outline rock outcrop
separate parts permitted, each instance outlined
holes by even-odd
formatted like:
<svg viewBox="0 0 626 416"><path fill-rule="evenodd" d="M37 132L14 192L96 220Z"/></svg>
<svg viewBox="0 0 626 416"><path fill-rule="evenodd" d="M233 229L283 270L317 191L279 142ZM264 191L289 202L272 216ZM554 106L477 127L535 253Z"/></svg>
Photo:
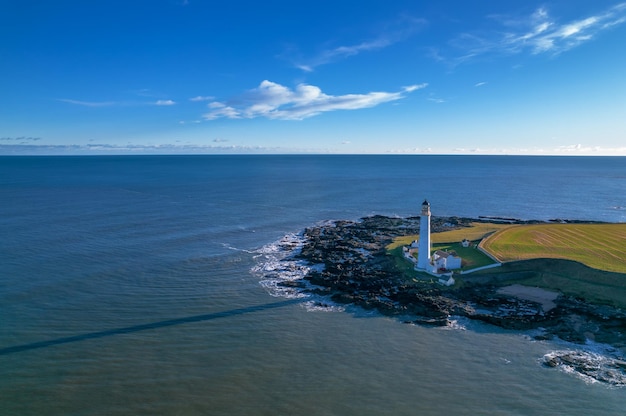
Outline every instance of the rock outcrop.
<svg viewBox="0 0 626 416"><path fill-rule="evenodd" d="M374 309L385 315L397 317L404 322L428 325L446 325L450 316L461 316L509 329L521 330L542 329L537 339L559 338L576 343L583 343L589 339L611 345L626 352L626 314L618 308L588 304L581 300L561 295L556 298L550 310L544 310L541 303L497 291L506 283L506 279L483 279L479 275L465 278L462 287L446 287L436 284L436 278L425 275L420 279L409 278L398 269L397 258L388 254L385 248L396 236L419 234L419 218L393 218L382 216L373 216L357 221L337 221L305 229L304 234L306 240L297 258L315 266L304 278L313 285L304 290L327 296L335 302L354 305L367 309ZM449 217L432 217L431 222L432 233L469 225L477 219ZM507 218L507 222L519 221ZM618 371L624 371L623 367L618 367Z"/></svg>

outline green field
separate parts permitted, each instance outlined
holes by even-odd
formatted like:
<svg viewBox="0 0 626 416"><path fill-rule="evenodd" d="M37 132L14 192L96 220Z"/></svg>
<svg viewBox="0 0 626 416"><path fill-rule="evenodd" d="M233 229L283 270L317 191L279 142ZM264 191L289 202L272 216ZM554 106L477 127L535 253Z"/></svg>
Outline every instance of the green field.
<svg viewBox="0 0 626 416"><path fill-rule="evenodd" d="M473 223L471 227L461 228L445 232L432 234L433 249L454 250L464 259L463 269L467 270L491 262L477 249L461 247L460 241L466 238L474 244L482 239L481 247L506 263L500 268L486 270L468 276L465 283L507 285L516 283L554 290L570 296L579 297L596 304L608 304L626 309L626 224L543 224L513 225L507 224ZM419 238L416 234L397 238L387 247L388 253L394 255L396 265L408 281L416 273L409 262L402 257L402 247Z"/></svg>
<svg viewBox="0 0 626 416"><path fill-rule="evenodd" d="M620 273L626 273L626 224L534 224L510 226L500 230L484 239L479 246L503 262L543 258L563 259L576 261L596 269Z"/></svg>
<svg viewBox="0 0 626 416"><path fill-rule="evenodd" d="M465 239L472 241L480 240L500 230L508 228L512 226L511 224L483 223L481 222L473 222L470 227L464 227L448 231L437 233L431 233L431 239L432 243L448 243L459 242Z"/></svg>
<svg viewBox="0 0 626 416"><path fill-rule="evenodd" d="M499 224L474 222L471 227L465 227L443 232L435 233L431 233L431 241L433 244L448 243L453 243L460 242L464 239L475 241L483 239L484 237L504 228L512 227L510 224ZM409 235L407 236L398 237L386 248L389 250L402 246L410 245L414 240L419 240L419 235Z"/></svg>
<svg viewBox="0 0 626 416"><path fill-rule="evenodd" d="M462 259L462 269L467 270L488 265L495 262L473 246L486 236L490 235L497 231L512 226L509 224L502 224L474 222L471 227L466 227L438 233L431 233L432 250L444 250L455 251ZM410 245L415 240L419 239L419 235L409 235L395 238L393 242L387 246L387 252L397 257L396 263L400 269L406 269L404 273L409 273L408 268L412 269L412 265L402 257L401 247ZM470 240L473 244L467 248L464 247L459 243L464 239Z"/></svg>
<svg viewBox="0 0 626 416"><path fill-rule="evenodd" d="M560 292L566 295L582 298L594 304L607 304L626 309L626 275L619 273L604 271L588 267L579 262L568 260L543 258L506 263L500 268L485 270L479 274L473 275L468 280L478 283L489 283L503 286L517 283L528 286L539 287Z"/></svg>
<svg viewBox="0 0 626 416"><path fill-rule="evenodd" d="M467 248L462 246L461 243L440 243L438 244L433 244L433 251L437 250L448 251L455 251L462 259L462 270L468 270L496 263L492 259L480 251L473 247L474 244Z"/></svg>

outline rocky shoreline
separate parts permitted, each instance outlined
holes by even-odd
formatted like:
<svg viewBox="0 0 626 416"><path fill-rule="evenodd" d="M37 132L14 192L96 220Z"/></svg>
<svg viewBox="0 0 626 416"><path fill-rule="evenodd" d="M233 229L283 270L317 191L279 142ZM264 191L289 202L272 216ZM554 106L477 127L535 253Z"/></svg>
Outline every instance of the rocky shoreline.
<svg viewBox="0 0 626 416"><path fill-rule="evenodd" d="M382 216L372 216L356 221L333 221L304 230L305 241L296 258L314 267L302 279L311 283L306 289L301 281L283 282L285 286L298 287L302 290L325 296L338 303L355 305L365 309L376 310L385 315L396 317L404 322L425 325L447 325L449 316L460 316L508 329L523 330L537 330L535 339L550 339L555 337L575 343L583 344L589 339L615 347L616 358L620 364L612 367L615 371L614 384L618 385L626 379L622 356L626 351L626 314L623 310L608 306L595 305L557 293L546 303L532 296L515 296L515 291L502 290L507 284L506 279L496 273L478 274L463 279L463 284L448 288L437 284L435 278L410 279L399 270L395 259L386 252L385 247L397 236L419 234L419 218L394 218ZM498 219L475 219L451 217L432 217L431 222L432 233L468 226L475 221L494 222ZM556 359L545 359L546 366L555 366L562 362ZM521 221L507 218L505 222L528 223L537 221Z"/></svg>

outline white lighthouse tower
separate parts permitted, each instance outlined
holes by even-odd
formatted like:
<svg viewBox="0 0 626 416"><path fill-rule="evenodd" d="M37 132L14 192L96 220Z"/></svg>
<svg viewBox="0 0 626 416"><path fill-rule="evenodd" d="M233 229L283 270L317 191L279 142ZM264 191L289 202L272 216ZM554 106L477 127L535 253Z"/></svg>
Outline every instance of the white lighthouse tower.
<svg viewBox="0 0 626 416"><path fill-rule="evenodd" d="M430 267L431 239L430 241L430 219L431 215L429 202L425 200L423 201L421 210L420 219L420 227L418 247L418 257L417 268L422 269L429 269Z"/></svg>

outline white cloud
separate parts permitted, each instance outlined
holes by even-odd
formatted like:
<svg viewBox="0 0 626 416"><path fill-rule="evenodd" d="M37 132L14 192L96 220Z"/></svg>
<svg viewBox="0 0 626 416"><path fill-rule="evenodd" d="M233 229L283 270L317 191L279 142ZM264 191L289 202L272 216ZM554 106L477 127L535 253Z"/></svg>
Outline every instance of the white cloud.
<svg viewBox="0 0 626 416"><path fill-rule="evenodd" d="M147 106L153 105L160 106L169 106L177 104L172 100L159 100L150 102L142 101L85 101L70 99L56 99L58 101L75 105L83 106L88 107L110 107L114 106L118 107Z"/></svg>
<svg viewBox="0 0 626 416"><path fill-rule="evenodd" d="M530 48L532 53L536 54L549 52L554 53L560 53L592 39L597 33L606 28L614 25L617 20L623 20L618 9L612 8L606 12L596 16L592 16L564 24L559 24L551 19L547 11L542 9L542 13L535 13L530 22L530 29L524 33L509 35L504 41L505 47L511 47L513 51Z"/></svg>
<svg viewBox="0 0 626 416"><path fill-rule="evenodd" d="M430 148L425 149L419 148L391 149L388 153L412 153L425 154L429 153L446 154L470 154L493 155L549 155L592 156L622 156L626 155L626 147L614 147L588 146L580 144L544 148L540 147L507 148L501 147L460 147L448 148L442 147L434 149Z"/></svg>
<svg viewBox="0 0 626 416"><path fill-rule="evenodd" d="M474 85L475 87L479 87L483 86L487 84L487 82L479 82Z"/></svg>
<svg viewBox="0 0 626 416"><path fill-rule="evenodd" d="M210 111L204 115L204 119L211 120L223 117L230 118L250 118L263 117L271 119L292 120L299 120L318 115L324 112L339 110L352 110L373 107L383 103L398 100L404 98L406 94L419 89L425 88L427 84L414 85L408 86L397 92L372 92L365 94L349 94L337 96L324 94L319 87L300 83L294 90L279 84L266 80L256 88L248 92L243 99L244 104L236 107L219 102L213 102L208 105Z"/></svg>
<svg viewBox="0 0 626 416"><path fill-rule="evenodd" d="M428 86L428 84L427 83L424 83L420 84L416 84L408 86L403 87L403 88L405 92L412 92L419 89L422 89Z"/></svg>
<svg viewBox="0 0 626 416"><path fill-rule="evenodd" d="M618 154L622 153L622 154L626 151L626 147L609 149L603 148L599 146L593 146L583 145L579 143L577 144L568 145L560 146L554 148L554 152L560 154L591 154L601 152L612 151Z"/></svg>
<svg viewBox="0 0 626 416"><path fill-rule="evenodd" d="M16 142L25 143L37 141L41 140L41 138L40 137L20 136L18 137L0 137L0 142L4 141L5 142Z"/></svg>
<svg viewBox="0 0 626 416"><path fill-rule="evenodd" d="M210 101L216 98L212 96L198 96L194 97L189 99L189 100L194 102L209 101Z"/></svg>
<svg viewBox="0 0 626 416"><path fill-rule="evenodd" d="M296 63L295 66L307 72L313 71L315 67L339 60L341 59L359 54L359 53L383 48L390 45L395 42L385 37L381 37L372 41L364 42L356 45L344 46L340 46L333 49L324 50L319 54L311 59L308 63Z"/></svg>
<svg viewBox="0 0 626 416"><path fill-rule="evenodd" d="M615 26L626 22L626 3L620 3L597 14L584 17L577 20L562 23L551 17L546 8L540 8L528 17L513 19L509 17L497 16L490 16L507 28L504 34L501 29L495 30L485 34L469 33L462 34L451 42L455 46L464 50L464 55L454 61L459 63L476 56L491 53L506 53L515 54L528 51L532 54L541 54L545 53L558 54L564 52L593 39L601 32Z"/></svg>
<svg viewBox="0 0 626 416"><path fill-rule="evenodd" d="M270 154L281 153L302 153L301 149L259 146L230 145L182 144L178 140L174 143L152 144L133 144L119 145L104 143L74 144L66 145L8 145L0 144L0 155L60 155L103 154L221 154L239 154L244 153L257 154L266 153Z"/></svg>
<svg viewBox="0 0 626 416"><path fill-rule="evenodd" d="M84 101L69 99L58 99L58 102L59 101L71 104L89 107L102 107L118 105L120 103L110 101L100 102L94 102Z"/></svg>
<svg viewBox="0 0 626 416"><path fill-rule="evenodd" d="M213 120L224 117L234 119L241 118L237 110L232 107L226 105L222 103L216 102L212 102L207 106L212 110L203 116L207 120Z"/></svg>
<svg viewBox="0 0 626 416"><path fill-rule="evenodd" d="M258 146L226 145L222 139L215 139L212 144L182 144L177 140L173 143L151 144L133 144L119 145L104 143L96 143L63 145L53 144L48 145L19 143L0 143L0 155L28 155L77 154L187 154L195 153L204 154L232 153L236 154L245 153L320 153L320 149L287 148ZM391 148L386 152L391 153L446 154L487 154L532 155L582 155L605 156L626 156L626 146L614 147L592 146L581 144L575 144L548 148L540 148L536 147L522 148L423 148L414 147L397 149ZM346 148L342 148L332 151L323 151L323 153L332 153L343 152ZM350 142L343 142L347 146Z"/></svg>
<svg viewBox="0 0 626 416"><path fill-rule="evenodd" d="M373 39L346 46L340 46L323 50L310 58L288 59L292 61L294 66L304 71L309 72L313 71L316 67L357 55L363 52L373 51L385 48L406 39L410 36L419 28L427 24L427 20L406 16L402 16L396 21L389 25L386 31Z"/></svg>

